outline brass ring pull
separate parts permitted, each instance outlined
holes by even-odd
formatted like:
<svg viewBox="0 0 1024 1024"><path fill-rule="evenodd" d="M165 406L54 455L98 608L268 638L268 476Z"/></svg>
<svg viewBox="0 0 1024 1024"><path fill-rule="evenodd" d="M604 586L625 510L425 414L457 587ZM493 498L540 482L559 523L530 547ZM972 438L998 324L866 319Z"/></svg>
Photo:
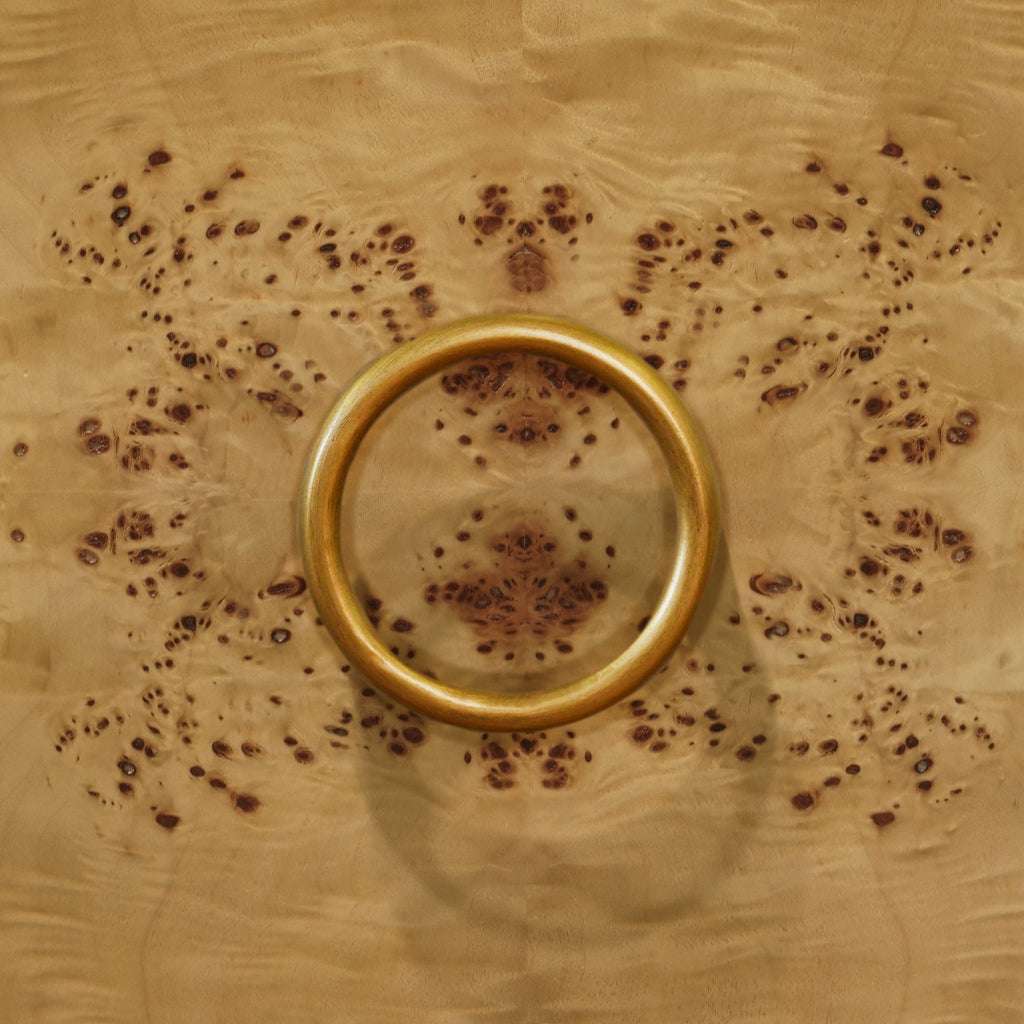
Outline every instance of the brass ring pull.
<svg viewBox="0 0 1024 1024"><path fill-rule="evenodd" d="M358 376L334 407L308 459L301 490L299 513L300 538L308 585L323 622L355 667L370 681L401 702L431 718L481 730L502 731L537 729L571 722L598 711L626 696L653 674L670 656L689 624L709 573L718 533L717 493L710 461L696 427L675 392L646 362L601 334L565 320L528 315L474 317L428 333L381 358ZM508 695L456 688L429 678L396 659L379 639L344 571L339 524L342 492L358 446L380 413L407 389L448 365L492 353L524 351L571 363L620 392L655 437L667 465L677 505L678 537L668 579L654 613L635 641L610 664L575 682L544 691Z"/></svg>

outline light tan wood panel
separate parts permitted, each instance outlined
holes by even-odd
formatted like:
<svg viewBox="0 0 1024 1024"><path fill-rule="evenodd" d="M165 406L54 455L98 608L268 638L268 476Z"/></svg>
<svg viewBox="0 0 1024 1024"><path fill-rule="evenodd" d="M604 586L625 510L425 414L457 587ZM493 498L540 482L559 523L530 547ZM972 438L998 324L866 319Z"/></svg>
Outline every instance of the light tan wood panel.
<svg viewBox="0 0 1024 1024"><path fill-rule="evenodd" d="M449 1021L1018 1022L1024 1002L1019 726L1022 708L1021 315L1022 26L1014 5L986 4L177 3L6 4L0 25L0 709L0 1021L23 1022ZM484 736L418 719L360 682L320 627L304 584L293 517L304 457L338 392L371 360L432 326L472 314L521 311L568 316L604 330L647 358L677 387L705 432L722 487L723 546L698 617L670 665L621 707L544 735ZM429 382L396 406L371 440L351 494L350 556L383 636L416 665L505 688L569 675L640 626L671 537L671 506L648 440L607 393L524 359L513 368L514 396L475 386L502 374L499 358L455 383Z"/></svg>

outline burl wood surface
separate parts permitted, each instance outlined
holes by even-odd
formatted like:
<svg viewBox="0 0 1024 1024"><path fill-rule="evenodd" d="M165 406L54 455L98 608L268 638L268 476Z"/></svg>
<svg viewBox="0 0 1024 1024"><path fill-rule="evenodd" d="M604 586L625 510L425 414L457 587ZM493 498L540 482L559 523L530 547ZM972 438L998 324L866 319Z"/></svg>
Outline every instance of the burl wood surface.
<svg viewBox="0 0 1024 1024"><path fill-rule="evenodd" d="M1020 183L1024 22L1013 3L759 3L53 3L4 3L0 49L0 1014L2 1022L701 1022L984 1024L1024 1020L1020 715L1024 688ZM365 686L316 622L297 551L294 499L305 455L336 395L372 359L439 323L502 310L561 314L601 328L647 358L680 392L707 436L723 494L723 546L698 617L672 663L628 701L576 726L532 735L480 735L422 720ZM650 610L673 533L672 505L653 446L618 397L568 367L499 354L426 382L389 411L362 451L342 520L343 539L368 609L400 656L445 677L507 689L573 677L628 643Z"/></svg>

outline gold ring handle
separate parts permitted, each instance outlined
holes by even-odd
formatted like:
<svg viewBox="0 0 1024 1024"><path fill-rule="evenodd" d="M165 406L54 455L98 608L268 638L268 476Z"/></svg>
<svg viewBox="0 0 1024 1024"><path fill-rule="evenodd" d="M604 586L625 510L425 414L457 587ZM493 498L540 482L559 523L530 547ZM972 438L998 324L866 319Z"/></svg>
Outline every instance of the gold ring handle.
<svg viewBox="0 0 1024 1024"><path fill-rule="evenodd" d="M718 534L718 496L709 457L694 423L673 389L645 361L602 334L566 320L528 314L471 318L428 333L384 356L357 377L334 407L308 458L300 493L299 532L308 586L324 625L357 669L370 681L401 702L431 718L481 730L504 731L537 729L571 722L598 711L631 693L663 664L683 637L708 577ZM523 351L568 362L590 373L621 393L652 433L666 461L676 501L678 537L668 579L655 611L635 641L611 663L578 681L544 691L507 695L451 687L417 672L394 657L377 636L346 575L343 564L339 526L342 492L358 446L380 413L403 392L446 366L489 353Z"/></svg>

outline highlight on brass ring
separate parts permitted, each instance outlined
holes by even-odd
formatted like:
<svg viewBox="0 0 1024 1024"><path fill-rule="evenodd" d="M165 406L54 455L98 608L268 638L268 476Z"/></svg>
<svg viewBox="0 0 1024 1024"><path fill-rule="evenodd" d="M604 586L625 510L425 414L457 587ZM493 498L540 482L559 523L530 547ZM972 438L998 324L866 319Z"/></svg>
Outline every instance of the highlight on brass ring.
<svg viewBox="0 0 1024 1024"><path fill-rule="evenodd" d="M299 531L307 582L322 621L353 665L373 684L404 704L428 717L479 730L502 731L537 729L568 723L597 712L632 692L664 664L686 632L708 577L718 534L718 499L711 463L697 428L675 391L643 360L601 333L567 320L529 315L471 317L409 341L374 363L354 380L333 408L309 456L301 486L299 506ZM395 657L379 639L346 574L342 556L339 523L343 489L358 446L380 413L405 391L448 365L494 352L527 352L568 362L596 376L623 396L653 435L666 462L677 508L677 540L665 587L646 626L629 647L604 667L574 682L546 690L517 694L499 694L450 686L415 671Z"/></svg>

